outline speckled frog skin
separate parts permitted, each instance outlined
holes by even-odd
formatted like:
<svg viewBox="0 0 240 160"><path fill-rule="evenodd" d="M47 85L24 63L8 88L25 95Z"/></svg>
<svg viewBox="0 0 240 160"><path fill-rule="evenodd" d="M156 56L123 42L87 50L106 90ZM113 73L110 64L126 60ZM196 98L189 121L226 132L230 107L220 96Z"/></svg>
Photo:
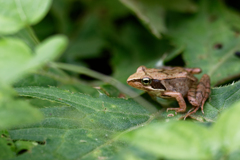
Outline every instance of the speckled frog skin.
<svg viewBox="0 0 240 160"><path fill-rule="evenodd" d="M187 97L188 101L194 106L188 112L185 116L184 119L190 115L194 113L201 107L202 113L204 114L203 110L204 102L208 99L210 92L210 79L208 75L204 74L198 83L197 78L192 74L197 74L201 72L201 68L193 68L171 67L167 67L160 69L151 68L147 68L144 66L140 66L134 74L127 79L127 83L131 86L145 91L149 93L152 97L156 97L176 99L179 105L179 108L169 108L166 110L175 110L175 113L180 112L186 112L186 103L183 97Z"/></svg>

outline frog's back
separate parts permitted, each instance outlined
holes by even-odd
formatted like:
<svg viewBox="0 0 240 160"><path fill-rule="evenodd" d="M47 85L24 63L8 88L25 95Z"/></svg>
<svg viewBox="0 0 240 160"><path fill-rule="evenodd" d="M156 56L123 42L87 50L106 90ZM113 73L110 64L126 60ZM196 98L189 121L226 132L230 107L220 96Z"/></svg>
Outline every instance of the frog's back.
<svg viewBox="0 0 240 160"><path fill-rule="evenodd" d="M183 78L187 78L192 80L193 81L197 81L196 77L195 77L184 69L185 68L179 67L167 67L169 68L158 69L150 68L152 69L147 69L147 73L152 77L156 77L155 78L163 80L164 79L170 79Z"/></svg>
<svg viewBox="0 0 240 160"><path fill-rule="evenodd" d="M156 69L155 72L156 74L157 72L160 80L161 78L161 83L165 86L166 90L170 91L179 92L185 97L192 84L196 81L197 81L197 78L183 68L181 67L170 67L168 68L160 69L156 72Z"/></svg>

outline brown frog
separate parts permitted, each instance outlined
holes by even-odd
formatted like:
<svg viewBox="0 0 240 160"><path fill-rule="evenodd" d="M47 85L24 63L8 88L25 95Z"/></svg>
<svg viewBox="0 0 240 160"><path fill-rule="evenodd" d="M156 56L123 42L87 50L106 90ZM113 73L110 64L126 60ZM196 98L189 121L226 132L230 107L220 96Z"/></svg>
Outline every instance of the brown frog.
<svg viewBox="0 0 240 160"><path fill-rule="evenodd" d="M197 78L192 75L197 74L201 72L201 68L193 68L171 67L167 67L160 69L151 68L147 68L144 66L140 66L134 74L127 79L127 83L131 86L135 88L143 90L149 93L150 96L154 97L169 98L176 99L179 105L179 108L169 108L166 110L175 110L175 115L178 112L186 112L186 103L183 97L187 97L188 100L193 106L187 113L184 117L184 120L190 115L194 113L201 107L202 112L204 115L203 107L205 102L208 98L210 94L210 77L206 74L203 75L199 82Z"/></svg>

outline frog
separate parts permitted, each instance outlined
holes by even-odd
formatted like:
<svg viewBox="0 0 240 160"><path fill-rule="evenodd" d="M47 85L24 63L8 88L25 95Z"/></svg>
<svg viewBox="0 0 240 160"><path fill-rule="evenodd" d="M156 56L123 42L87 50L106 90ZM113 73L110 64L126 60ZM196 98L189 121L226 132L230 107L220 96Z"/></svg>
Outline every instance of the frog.
<svg viewBox="0 0 240 160"><path fill-rule="evenodd" d="M186 112L187 107L185 99L187 99L192 106L192 108L183 116L184 120L191 115L195 113L201 107L202 114L204 114L204 105L206 101L209 97L211 91L210 86L210 78L207 74L203 74L203 75L199 81L193 74L198 74L203 71L199 68L195 68L173 67L169 67L165 66L165 67L159 69L155 68L147 68L144 66L140 66L134 74L130 75L127 80L127 84L135 88L146 91L152 98L156 99L156 97L167 99L173 99L177 101L179 106L178 108L167 108L167 112L171 110L175 111L175 114L183 112Z"/></svg>

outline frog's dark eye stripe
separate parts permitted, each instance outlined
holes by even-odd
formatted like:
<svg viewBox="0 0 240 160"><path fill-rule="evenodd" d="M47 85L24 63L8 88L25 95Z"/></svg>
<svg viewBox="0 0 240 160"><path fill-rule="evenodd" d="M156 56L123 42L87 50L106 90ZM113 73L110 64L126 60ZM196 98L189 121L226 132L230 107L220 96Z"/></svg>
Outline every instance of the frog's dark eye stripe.
<svg viewBox="0 0 240 160"><path fill-rule="evenodd" d="M163 85L160 80L156 79L153 79L151 84L152 88L157 89L162 89L166 90L166 89Z"/></svg>
<svg viewBox="0 0 240 160"><path fill-rule="evenodd" d="M151 79L147 77L141 79L141 83L146 86L151 84L152 83L152 79Z"/></svg>

